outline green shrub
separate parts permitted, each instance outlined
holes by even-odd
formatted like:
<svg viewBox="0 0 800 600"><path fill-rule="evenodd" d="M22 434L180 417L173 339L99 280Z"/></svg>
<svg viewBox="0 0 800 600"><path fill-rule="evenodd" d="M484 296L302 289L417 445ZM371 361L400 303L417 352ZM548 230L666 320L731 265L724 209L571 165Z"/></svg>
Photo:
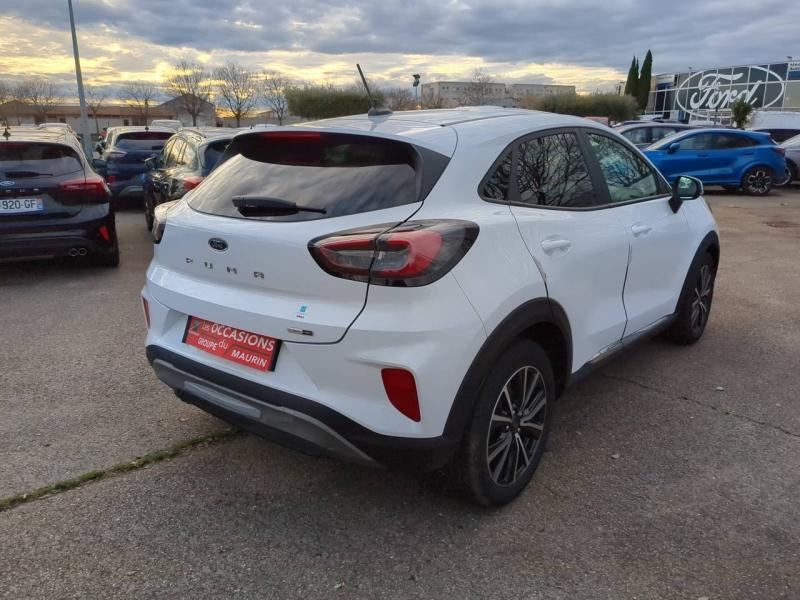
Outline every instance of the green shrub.
<svg viewBox="0 0 800 600"><path fill-rule="evenodd" d="M570 94L560 94L532 99L525 107L549 112L582 116L592 116L607 117L611 120L617 122L635 118L638 112L637 100L631 96L608 93L597 93L588 95Z"/></svg>
<svg viewBox="0 0 800 600"><path fill-rule="evenodd" d="M341 88L330 85L305 85L307 86L290 88L285 91L285 96L288 102L288 109L291 114L306 119L318 119L366 113L370 107L370 103L365 91L354 87L346 88ZM379 106L384 102L383 94L378 90L371 90L374 99Z"/></svg>

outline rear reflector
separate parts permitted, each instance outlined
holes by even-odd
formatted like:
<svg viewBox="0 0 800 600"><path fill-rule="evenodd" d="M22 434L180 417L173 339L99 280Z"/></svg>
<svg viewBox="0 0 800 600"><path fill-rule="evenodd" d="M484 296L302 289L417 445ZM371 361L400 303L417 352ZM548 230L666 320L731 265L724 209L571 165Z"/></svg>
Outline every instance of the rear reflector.
<svg viewBox="0 0 800 600"><path fill-rule="evenodd" d="M417 392L415 381L412 373L404 369L392 368L386 368L381 371L383 383L388 398L391 403L397 410L410 419L416 422L421 422L421 417Z"/></svg>
<svg viewBox="0 0 800 600"><path fill-rule="evenodd" d="M107 227L108 226L103 225L99 227L99 232L101 236L106 242L110 242L110 233Z"/></svg>
<svg viewBox="0 0 800 600"><path fill-rule="evenodd" d="M150 325L150 321L149 304L146 298L141 297L146 327L149 331Z"/></svg>

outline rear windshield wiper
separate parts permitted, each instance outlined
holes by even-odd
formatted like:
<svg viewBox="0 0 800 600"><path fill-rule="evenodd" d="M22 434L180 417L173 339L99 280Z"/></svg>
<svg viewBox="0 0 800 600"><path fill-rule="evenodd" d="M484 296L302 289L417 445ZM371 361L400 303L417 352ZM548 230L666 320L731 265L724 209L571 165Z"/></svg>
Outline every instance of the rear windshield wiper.
<svg viewBox="0 0 800 600"><path fill-rule="evenodd" d="M322 214L326 214L326 209L299 206L294 202L278 198L255 196L236 196L231 199L233 204L243 216L249 217L268 216L279 216L296 214L300 212L309 212Z"/></svg>
<svg viewBox="0 0 800 600"><path fill-rule="evenodd" d="M21 171L8 171L4 173L6 178L30 178L48 176L52 176L52 173L42 173L31 171Z"/></svg>

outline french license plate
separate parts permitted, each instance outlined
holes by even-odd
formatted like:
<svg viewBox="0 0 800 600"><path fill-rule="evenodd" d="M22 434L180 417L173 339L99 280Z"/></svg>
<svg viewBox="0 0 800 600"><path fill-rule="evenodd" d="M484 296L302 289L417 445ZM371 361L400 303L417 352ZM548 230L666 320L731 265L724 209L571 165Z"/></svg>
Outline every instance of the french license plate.
<svg viewBox="0 0 800 600"><path fill-rule="evenodd" d="M183 339L184 343L229 361L265 372L274 370L280 346L280 340L191 316L187 319L187 324Z"/></svg>
<svg viewBox="0 0 800 600"><path fill-rule="evenodd" d="M23 213L40 212L44 212L44 204L42 198L7 198L5 199L0 199L0 214L8 214Z"/></svg>

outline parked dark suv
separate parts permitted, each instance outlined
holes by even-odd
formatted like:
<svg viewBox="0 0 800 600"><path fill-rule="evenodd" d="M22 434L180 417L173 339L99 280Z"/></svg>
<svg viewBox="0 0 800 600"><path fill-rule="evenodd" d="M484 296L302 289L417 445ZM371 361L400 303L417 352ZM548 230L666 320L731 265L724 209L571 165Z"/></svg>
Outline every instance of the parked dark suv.
<svg viewBox="0 0 800 600"><path fill-rule="evenodd" d="M98 142L97 150L100 154L100 159L94 161L95 168L105 178L114 198L142 197L143 189L143 175L147 170L144 160L160 153L165 143L174 133L172 129L160 127L129 126L131 127L116 127L109 130L105 140Z"/></svg>
<svg viewBox="0 0 800 600"><path fill-rule="evenodd" d="M155 206L165 202L178 199L195 187L207 176L216 165L230 141L239 131L235 129L223 128L193 128L183 129L168 140L160 154L145 161L147 167L150 171L145 178L144 187L144 204L147 227L152 230Z"/></svg>
<svg viewBox="0 0 800 600"><path fill-rule="evenodd" d="M118 266L119 254L113 209L110 204L111 193L103 179L93 171L74 135L55 129L8 128L8 136L0 136L0 259L13 259L60 256L86 257L102 265Z"/></svg>
<svg viewBox="0 0 800 600"><path fill-rule="evenodd" d="M639 122L641 123L629 124L617 128L616 131L639 148L643 149L667 136L677 132L695 128L695 126L681 123L667 122Z"/></svg>

